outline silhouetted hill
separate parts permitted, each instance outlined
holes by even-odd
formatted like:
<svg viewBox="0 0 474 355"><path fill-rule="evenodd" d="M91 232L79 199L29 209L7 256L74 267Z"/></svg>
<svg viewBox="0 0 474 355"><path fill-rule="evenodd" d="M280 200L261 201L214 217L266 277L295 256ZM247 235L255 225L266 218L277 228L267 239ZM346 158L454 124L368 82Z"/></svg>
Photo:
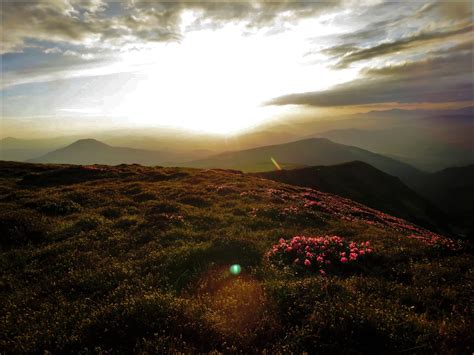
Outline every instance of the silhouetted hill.
<svg viewBox="0 0 474 355"><path fill-rule="evenodd" d="M53 151L35 159L31 159L30 162L43 163L57 163L80 164L102 164L113 165L131 163L135 163L145 165L157 165L170 158L169 154L162 152L122 147L114 147L93 139L81 139L63 148Z"/></svg>
<svg viewBox="0 0 474 355"><path fill-rule="evenodd" d="M432 229L445 230L449 228L446 222L447 216L431 203L401 182L399 178L389 175L363 162L355 161L353 162L330 166L320 166L289 170L285 170L257 173L255 175L272 180L294 185L308 187L342 196L398 217L403 218Z"/></svg>
<svg viewBox="0 0 474 355"><path fill-rule="evenodd" d="M288 166L331 165L354 161L362 161L371 165L391 175L397 176L404 179L420 173L417 169L409 165L393 159L362 149L356 147L339 144L323 138L312 138L284 144L267 146L251 149L224 153L205 159L184 164L188 166L203 168L225 168L242 170L248 172L257 172L275 170L275 167L271 160L272 158L276 160L280 166L284 167Z"/></svg>
<svg viewBox="0 0 474 355"><path fill-rule="evenodd" d="M456 167L445 169L441 171L433 173L420 175L411 181L410 186L431 201L441 209L452 216L459 224L463 226L470 238L474 237L474 224L473 220L474 212L474 164L464 167Z"/></svg>

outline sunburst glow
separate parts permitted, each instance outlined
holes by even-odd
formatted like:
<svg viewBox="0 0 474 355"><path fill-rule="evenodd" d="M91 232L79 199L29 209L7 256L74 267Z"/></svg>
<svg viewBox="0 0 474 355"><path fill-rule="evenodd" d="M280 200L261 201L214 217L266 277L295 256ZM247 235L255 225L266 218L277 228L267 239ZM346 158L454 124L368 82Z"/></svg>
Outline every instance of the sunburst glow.
<svg viewBox="0 0 474 355"><path fill-rule="evenodd" d="M137 50L124 53L122 59L125 67L137 67L137 81L124 98L113 110L114 115L126 117L135 123L145 125L164 125L217 133L231 133L255 125L285 112L289 108L266 106L262 104L271 98L290 92L302 92L316 89L323 89L342 81L351 80L355 74L353 70L346 70L336 75L322 64L309 64L304 62L304 53L307 49L306 32L322 26L317 22L309 20L292 30L272 35L261 33L243 35L242 25L230 24L219 31L205 30L189 33L185 39L178 43L159 44Z"/></svg>

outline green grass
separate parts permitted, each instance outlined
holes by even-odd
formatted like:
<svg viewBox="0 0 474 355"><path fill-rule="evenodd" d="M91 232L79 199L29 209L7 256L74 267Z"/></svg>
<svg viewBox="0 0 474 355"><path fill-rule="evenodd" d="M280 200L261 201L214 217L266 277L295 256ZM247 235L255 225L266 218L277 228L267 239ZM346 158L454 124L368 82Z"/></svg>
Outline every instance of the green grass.
<svg viewBox="0 0 474 355"><path fill-rule="evenodd" d="M433 247L407 237L409 230L395 230L386 224L372 225L360 220L350 220L321 209L305 208L301 193L308 190L228 171L141 167L136 165L94 168L8 163L0 163L0 351L9 353L50 351L57 353L145 352L162 353L167 351L204 352L212 351L277 352L366 353L370 352L471 353L473 344L472 296L473 276L472 248L468 245L455 252ZM287 268L278 268L267 263L264 254L283 236L336 234L349 240L371 242L375 253L355 269L341 275L299 275ZM234 262L243 266L238 278L227 271Z"/></svg>

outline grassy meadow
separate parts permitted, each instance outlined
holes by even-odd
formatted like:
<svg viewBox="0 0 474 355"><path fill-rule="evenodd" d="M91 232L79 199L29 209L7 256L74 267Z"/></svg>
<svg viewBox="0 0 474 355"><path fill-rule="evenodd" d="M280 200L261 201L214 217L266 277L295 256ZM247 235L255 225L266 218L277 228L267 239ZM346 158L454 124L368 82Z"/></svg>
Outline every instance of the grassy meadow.
<svg viewBox="0 0 474 355"><path fill-rule="evenodd" d="M473 350L473 331L472 302L473 276L472 246L439 236L404 221L336 196L267 180L235 171L150 167L136 165L102 166L46 165L0 162L0 353L8 353L169 353L182 352L207 353L211 351L245 353L409 353L470 354ZM374 252L360 260L323 275L301 268L270 262L266 254L282 237L335 235L356 243L369 241ZM241 264L242 271L238 276L228 272L231 264Z"/></svg>

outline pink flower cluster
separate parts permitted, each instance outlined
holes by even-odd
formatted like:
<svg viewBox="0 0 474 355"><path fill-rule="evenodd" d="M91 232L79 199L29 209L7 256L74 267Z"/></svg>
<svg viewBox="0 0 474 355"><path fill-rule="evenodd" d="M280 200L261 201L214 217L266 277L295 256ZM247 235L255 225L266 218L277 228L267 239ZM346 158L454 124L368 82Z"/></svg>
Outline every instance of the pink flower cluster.
<svg viewBox="0 0 474 355"><path fill-rule="evenodd" d="M298 207L292 206L291 206L284 208L280 213L281 216L298 215L300 213L300 209L299 211Z"/></svg>
<svg viewBox="0 0 474 355"><path fill-rule="evenodd" d="M108 170L102 166L94 165L85 165L81 167L83 168L81 169L87 170L104 171Z"/></svg>
<svg viewBox="0 0 474 355"><path fill-rule="evenodd" d="M251 211L250 210L250 215L253 219L254 218L256 217L259 210L258 208L253 207Z"/></svg>
<svg viewBox="0 0 474 355"><path fill-rule="evenodd" d="M346 241L342 238L338 236L317 236L313 237L295 236L289 240L281 239L272 248L267 254L267 257L270 262L280 265L291 265L304 268L313 271L319 271L320 274L325 275L328 270L340 267L345 264L356 262L366 255L373 252L368 241L359 243Z"/></svg>
<svg viewBox="0 0 474 355"><path fill-rule="evenodd" d="M427 232L423 235L413 234L406 236L411 239L419 240L424 243L432 247L442 250L458 251L462 249L462 244L452 239L443 237L435 233Z"/></svg>
<svg viewBox="0 0 474 355"><path fill-rule="evenodd" d="M175 222L184 223L184 217L181 215L175 214L163 213L163 216L169 221Z"/></svg>
<svg viewBox="0 0 474 355"><path fill-rule="evenodd" d="M452 239L440 235L401 219L373 209L344 198L314 190L299 194L304 199L304 207L312 210L316 210L338 216L343 220L353 222L360 222L380 228L385 229L389 228L398 232L408 234L409 238L416 239L426 245L455 251L461 249L461 245Z"/></svg>
<svg viewBox="0 0 474 355"><path fill-rule="evenodd" d="M284 202L292 205L283 209L280 213L280 217L297 216L305 216L310 219L312 214L329 214L337 217L344 221L362 223L382 229L395 231L405 235L411 239L415 239L427 246L447 250L456 251L462 249L462 244L450 238L435 233L402 219L368 207L345 198L316 190L302 187L301 192L291 193L278 189L270 188L258 188L256 189L243 192L239 195L261 199L265 197L270 197L272 202ZM256 209L249 215L256 217Z"/></svg>
<svg viewBox="0 0 474 355"><path fill-rule="evenodd" d="M216 189L217 193L221 195L225 195L233 193L237 192L236 191L233 187L225 185L218 185Z"/></svg>

